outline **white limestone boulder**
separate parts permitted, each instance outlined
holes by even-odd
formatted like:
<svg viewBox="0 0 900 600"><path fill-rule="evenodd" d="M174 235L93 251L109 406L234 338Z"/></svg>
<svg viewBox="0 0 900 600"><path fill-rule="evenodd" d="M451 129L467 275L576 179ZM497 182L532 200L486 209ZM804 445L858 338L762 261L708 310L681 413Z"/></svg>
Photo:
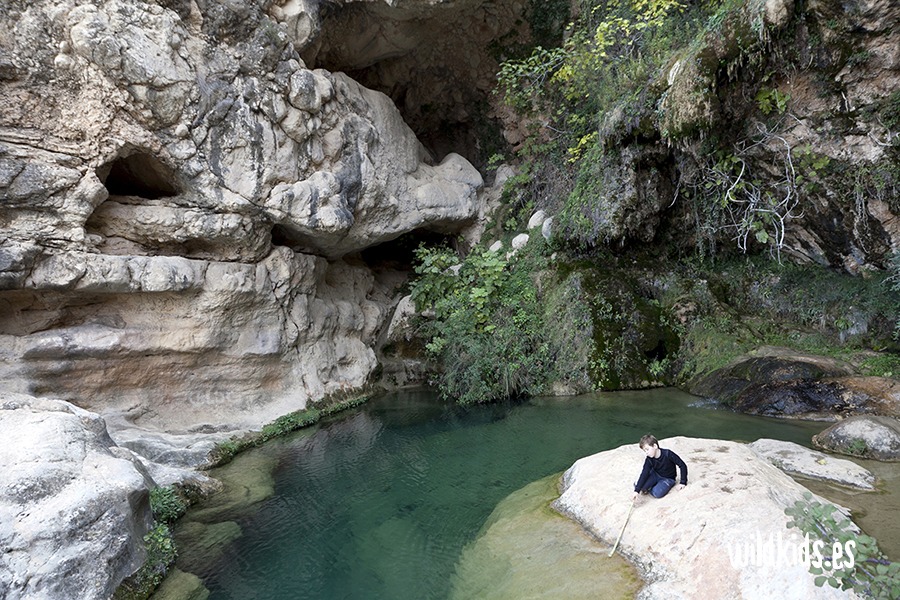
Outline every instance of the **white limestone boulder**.
<svg viewBox="0 0 900 600"><path fill-rule="evenodd" d="M714 440L679 437L662 440L660 446L677 452L688 466L688 485L657 500L645 495L638 499L618 549L643 572L647 585L638 596L642 599L725 600L765 600L783 598L816 600L855 597L829 587L818 588L802 561L783 559L763 552L759 560L746 554L747 548L769 543L796 551L802 542L796 529L788 530L785 509L801 499L805 489L743 444ZM577 521L598 538L613 545L630 507L634 484L645 458L636 443L586 457L576 462L563 476L563 492L554 507Z"/></svg>
<svg viewBox="0 0 900 600"><path fill-rule="evenodd" d="M526 246L529 240L529 234L523 233L515 236L511 241L511 246L515 252L516 251L520 250Z"/></svg>
<svg viewBox="0 0 900 600"><path fill-rule="evenodd" d="M0 429L5 437L0 449L0 597L11 600L40 598L50 600L107 600L122 580L141 566L145 559L143 537L149 530L152 519L149 502L149 490L153 483L129 454L116 447L107 434L104 422L99 416L59 400L39 399L20 394L0 393Z"/></svg>
<svg viewBox="0 0 900 600"><path fill-rule="evenodd" d="M811 440L815 446L830 451L883 461L900 461L900 419L885 416L863 415L846 418L814 436Z"/></svg>
<svg viewBox="0 0 900 600"><path fill-rule="evenodd" d="M545 211L539 210L533 213L528 222L527 226L527 230L531 230L535 228L542 227L547 218Z"/></svg>
<svg viewBox="0 0 900 600"><path fill-rule="evenodd" d="M386 336L387 342L393 342L401 340L409 340L412 334L411 328L411 321L417 312L413 301L411 295L407 295L400 299L397 306L394 311Z"/></svg>
<svg viewBox="0 0 900 600"><path fill-rule="evenodd" d="M548 217L543 223L541 229L541 233L544 238L549 241L552 235L552 227L554 219L553 217Z"/></svg>

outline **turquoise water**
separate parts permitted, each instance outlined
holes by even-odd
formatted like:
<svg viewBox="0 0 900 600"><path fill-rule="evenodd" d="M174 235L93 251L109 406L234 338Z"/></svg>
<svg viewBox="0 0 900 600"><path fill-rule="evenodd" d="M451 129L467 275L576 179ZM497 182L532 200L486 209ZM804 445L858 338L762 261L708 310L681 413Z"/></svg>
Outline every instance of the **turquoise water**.
<svg viewBox="0 0 900 600"><path fill-rule="evenodd" d="M753 417L705 407L695 397L670 389L535 400L463 409L440 401L430 392L396 394L373 401L341 419L254 451L264 456L248 456L231 469L249 469L249 463L274 465L274 494L248 508L189 513L185 522L235 521L243 533L214 560L200 561L188 555L179 559L180 567L201 577L213 600L290 599L445 599L449 594L462 548L476 537L487 517L501 500L529 483L568 468L577 458L639 440L648 431L661 438L678 435L748 441L767 436L808 445L812 435L824 428L824 424ZM623 479L635 478L643 460L636 450L634 472L622 473Z"/></svg>

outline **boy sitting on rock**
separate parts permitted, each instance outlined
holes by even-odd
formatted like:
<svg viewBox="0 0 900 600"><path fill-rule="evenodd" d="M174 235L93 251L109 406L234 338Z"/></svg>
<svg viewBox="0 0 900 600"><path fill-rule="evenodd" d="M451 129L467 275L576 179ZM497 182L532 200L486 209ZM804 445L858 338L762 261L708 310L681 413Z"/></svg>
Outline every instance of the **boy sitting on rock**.
<svg viewBox="0 0 900 600"><path fill-rule="evenodd" d="M656 498L662 498L675 486L676 466L678 467L680 474L679 490L687 484L687 467L683 460L673 451L659 448L658 440L652 435L648 434L642 437L639 446L646 456L641 474L635 485L633 501L642 493L649 493Z"/></svg>

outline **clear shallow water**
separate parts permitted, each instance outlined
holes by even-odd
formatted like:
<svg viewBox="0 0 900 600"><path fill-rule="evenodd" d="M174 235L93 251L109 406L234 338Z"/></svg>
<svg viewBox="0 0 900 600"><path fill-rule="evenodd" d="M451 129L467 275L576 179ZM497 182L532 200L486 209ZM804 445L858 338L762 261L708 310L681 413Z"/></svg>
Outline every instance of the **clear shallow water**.
<svg viewBox="0 0 900 600"><path fill-rule="evenodd" d="M670 389L564 398L534 399L525 403L461 408L440 401L430 392L401 393L379 399L340 419L245 454L215 476L234 479L226 499L213 500L210 506L188 514L181 526L182 538L193 528L193 547L184 544L178 567L200 576L214 599L443 599L449 597L462 548L475 539L491 512L504 498L529 483L567 469L577 458L639 440L648 431L662 438L678 435L747 441L768 437L809 445L810 438L826 424L752 417L703 407L695 397ZM219 539L234 539L239 528L242 534L231 543L201 557ZM640 470L642 454L635 452L635 472L621 475L632 480Z"/></svg>

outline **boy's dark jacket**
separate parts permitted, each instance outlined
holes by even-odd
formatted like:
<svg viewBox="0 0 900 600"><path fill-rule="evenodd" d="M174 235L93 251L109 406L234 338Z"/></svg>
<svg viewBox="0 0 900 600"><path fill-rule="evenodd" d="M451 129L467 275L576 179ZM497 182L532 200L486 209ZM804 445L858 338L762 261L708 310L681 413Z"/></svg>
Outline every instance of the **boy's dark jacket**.
<svg viewBox="0 0 900 600"><path fill-rule="evenodd" d="M680 482L683 486L687 484L687 468L685 463L677 454L670 450L661 448L659 457L654 459L646 456L641 474L635 486L635 492L640 491L643 487L650 475L651 470L656 472L658 476L674 480L676 477L676 465L680 471Z"/></svg>

